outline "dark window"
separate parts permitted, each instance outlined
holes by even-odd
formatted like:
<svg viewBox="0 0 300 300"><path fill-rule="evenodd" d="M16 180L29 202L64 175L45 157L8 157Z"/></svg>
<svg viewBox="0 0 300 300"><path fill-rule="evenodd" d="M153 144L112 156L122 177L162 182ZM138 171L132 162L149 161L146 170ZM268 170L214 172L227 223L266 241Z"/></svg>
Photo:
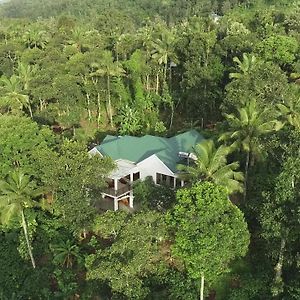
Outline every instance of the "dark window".
<svg viewBox="0 0 300 300"><path fill-rule="evenodd" d="M177 178L176 179L176 187L181 187L181 179Z"/></svg>
<svg viewBox="0 0 300 300"><path fill-rule="evenodd" d="M156 173L156 184L161 184L169 186L173 188L174 186L174 182L175 178L173 176L169 176L164 174L158 173Z"/></svg>
<svg viewBox="0 0 300 300"><path fill-rule="evenodd" d="M135 181L139 179L140 179L140 172L136 172L138 173L134 173L133 176L133 181Z"/></svg>
<svg viewBox="0 0 300 300"><path fill-rule="evenodd" d="M171 176L169 176L169 186L173 188L174 186L175 178Z"/></svg>
<svg viewBox="0 0 300 300"><path fill-rule="evenodd" d="M156 184L161 184L162 180L162 174L158 173L156 173Z"/></svg>

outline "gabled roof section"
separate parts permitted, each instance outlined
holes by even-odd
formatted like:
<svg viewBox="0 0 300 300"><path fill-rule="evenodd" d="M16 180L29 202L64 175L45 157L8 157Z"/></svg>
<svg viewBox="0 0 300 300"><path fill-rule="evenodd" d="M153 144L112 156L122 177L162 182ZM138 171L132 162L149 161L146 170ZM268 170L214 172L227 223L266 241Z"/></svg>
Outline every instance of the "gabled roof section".
<svg viewBox="0 0 300 300"><path fill-rule="evenodd" d="M103 155L109 156L114 160L123 159L135 163L139 162L154 154L172 171L176 173L176 166L180 159L178 156L178 152L193 152L193 147L202 140L204 139L202 135L195 130L191 130L170 138L164 138L150 135L146 135L142 137L124 136L117 137L108 135L96 149Z"/></svg>

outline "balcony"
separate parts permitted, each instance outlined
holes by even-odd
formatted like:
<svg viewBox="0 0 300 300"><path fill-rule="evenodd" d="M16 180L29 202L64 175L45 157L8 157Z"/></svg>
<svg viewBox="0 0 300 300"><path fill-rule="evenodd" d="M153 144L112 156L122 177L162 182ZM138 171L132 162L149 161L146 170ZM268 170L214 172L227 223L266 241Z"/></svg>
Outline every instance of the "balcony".
<svg viewBox="0 0 300 300"><path fill-rule="evenodd" d="M104 190L103 193L116 197L118 197L128 192L132 189L131 185L127 183L128 184L126 184L119 182L118 183L118 189L116 190L112 187L110 187Z"/></svg>

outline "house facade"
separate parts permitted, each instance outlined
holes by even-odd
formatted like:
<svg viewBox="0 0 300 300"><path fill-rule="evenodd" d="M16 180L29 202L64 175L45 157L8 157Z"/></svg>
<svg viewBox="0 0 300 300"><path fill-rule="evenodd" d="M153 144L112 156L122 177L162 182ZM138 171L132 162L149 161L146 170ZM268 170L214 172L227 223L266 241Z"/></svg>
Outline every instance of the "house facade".
<svg viewBox="0 0 300 300"><path fill-rule="evenodd" d="M110 174L107 177L108 188L103 192L102 197L113 202L113 209L118 211L120 202L132 208L134 199L132 185L135 181L144 179L151 176L154 182L159 185L162 184L167 185L173 188L183 186L184 182L180 179L177 170L177 163L188 163L189 159L194 159L193 150L195 145L203 140L203 136L194 130L191 130L169 138L146 135L142 137L124 136L106 136L102 143L88 152L92 155L110 156L115 162L117 168Z"/></svg>

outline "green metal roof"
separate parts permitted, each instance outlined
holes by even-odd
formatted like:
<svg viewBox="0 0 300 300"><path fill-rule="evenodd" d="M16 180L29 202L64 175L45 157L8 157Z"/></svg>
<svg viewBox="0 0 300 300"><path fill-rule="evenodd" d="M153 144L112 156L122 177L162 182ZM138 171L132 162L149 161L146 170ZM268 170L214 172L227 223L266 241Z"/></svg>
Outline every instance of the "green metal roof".
<svg viewBox="0 0 300 300"><path fill-rule="evenodd" d="M124 136L119 137L108 135L99 146L96 147L101 154L111 157L113 160L122 159L128 160L132 162L137 163L154 154L172 171L176 173L176 166L180 159L178 155L179 152L186 152L188 153L193 152L193 147L202 140L205 138L195 130L191 130L170 138L165 138L148 135L142 137Z"/></svg>

